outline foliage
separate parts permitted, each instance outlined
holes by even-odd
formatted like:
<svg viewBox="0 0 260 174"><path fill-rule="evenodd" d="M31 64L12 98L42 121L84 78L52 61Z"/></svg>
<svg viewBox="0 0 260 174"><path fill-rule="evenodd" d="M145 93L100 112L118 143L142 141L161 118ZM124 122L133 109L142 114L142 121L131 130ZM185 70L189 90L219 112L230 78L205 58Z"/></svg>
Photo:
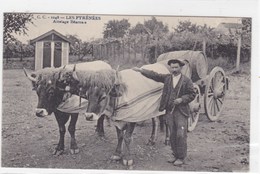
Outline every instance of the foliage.
<svg viewBox="0 0 260 174"><path fill-rule="evenodd" d="M242 47L245 49L251 49L251 35L252 19L250 18L242 18Z"/></svg>
<svg viewBox="0 0 260 174"><path fill-rule="evenodd" d="M4 13L4 32L3 30L4 44L10 43L8 42L13 41L15 41L15 36L14 38L13 34L19 34L19 35L23 34L27 34L27 32L28 28L27 28L26 24L31 23L32 23L33 15L29 13Z"/></svg>
<svg viewBox="0 0 260 174"><path fill-rule="evenodd" d="M12 42L10 41L6 44L4 46L4 54L3 54L5 58L20 58L20 60L21 62L24 57L32 57L34 54L34 48L33 46L28 44L24 44L21 42L15 39L14 38Z"/></svg>
<svg viewBox="0 0 260 174"><path fill-rule="evenodd" d="M116 38L124 37L124 36L129 33L127 33L129 28L130 28L130 24L127 19L121 19L123 20L118 21L120 20L113 20L107 21L109 22L105 24L105 28L103 32L103 38L115 37Z"/></svg>
<svg viewBox="0 0 260 174"><path fill-rule="evenodd" d="M174 31L177 33L188 32L190 32L194 34L198 33L199 29L199 25L198 27L197 25L192 23L189 21L179 21L179 23L175 29L174 27Z"/></svg>
<svg viewBox="0 0 260 174"><path fill-rule="evenodd" d="M163 33L168 33L169 31L168 26L164 24L163 23L163 22L158 20L154 17L151 18L151 19L144 22L144 24L138 23L134 27L130 29L129 33L132 35L143 34L147 34L151 36L156 37L156 35L159 35Z"/></svg>
<svg viewBox="0 0 260 174"><path fill-rule="evenodd" d="M92 54L92 45L88 42L83 41L80 39L79 39L77 35L67 35L66 37L71 41L70 48L70 54L75 56L76 54L78 58L78 60L82 61L84 57L88 54Z"/></svg>

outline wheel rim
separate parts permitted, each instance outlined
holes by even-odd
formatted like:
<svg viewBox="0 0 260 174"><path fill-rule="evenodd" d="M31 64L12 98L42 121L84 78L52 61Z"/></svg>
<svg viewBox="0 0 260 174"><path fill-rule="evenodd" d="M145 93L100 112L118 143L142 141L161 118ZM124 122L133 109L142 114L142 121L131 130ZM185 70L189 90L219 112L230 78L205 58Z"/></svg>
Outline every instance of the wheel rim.
<svg viewBox="0 0 260 174"><path fill-rule="evenodd" d="M188 119L188 131L190 132L194 130L196 126L199 119L200 109L200 89L198 85L194 84L194 86L196 93L195 99L191 102L189 104L191 112L191 116Z"/></svg>
<svg viewBox="0 0 260 174"><path fill-rule="evenodd" d="M214 121L216 121L219 117L222 111L224 106L224 102L226 91L226 79L225 74L223 69L219 67L215 67L211 72L208 78L208 84L206 85L204 97L204 105L206 114L209 120Z"/></svg>

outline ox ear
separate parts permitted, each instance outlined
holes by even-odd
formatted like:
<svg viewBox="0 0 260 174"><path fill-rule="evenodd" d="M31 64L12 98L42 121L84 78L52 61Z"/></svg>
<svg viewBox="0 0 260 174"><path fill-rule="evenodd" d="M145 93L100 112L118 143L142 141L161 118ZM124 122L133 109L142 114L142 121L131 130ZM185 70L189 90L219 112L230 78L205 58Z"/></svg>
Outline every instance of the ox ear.
<svg viewBox="0 0 260 174"><path fill-rule="evenodd" d="M29 76L25 68L23 67L24 72L27 78L33 82L36 82L36 78L31 76L30 74Z"/></svg>
<svg viewBox="0 0 260 174"><path fill-rule="evenodd" d="M63 75L62 76L62 72L61 70L58 74L58 79L56 80L60 81L62 79Z"/></svg>

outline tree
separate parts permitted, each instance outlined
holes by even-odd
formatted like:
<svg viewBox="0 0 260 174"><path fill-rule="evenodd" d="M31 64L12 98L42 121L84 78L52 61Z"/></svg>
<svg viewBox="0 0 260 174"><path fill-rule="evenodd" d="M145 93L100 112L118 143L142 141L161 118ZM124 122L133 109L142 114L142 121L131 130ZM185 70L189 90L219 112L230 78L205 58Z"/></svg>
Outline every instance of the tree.
<svg viewBox="0 0 260 174"><path fill-rule="evenodd" d="M136 45L140 45L142 52L143 57L145 57L143 53L143 49L146 50L149 56L149 61L150 63L154 63L159 54L160 54L165 51L165 46L169 43L167 40L167 36L169 32L168 26L164 24L163 23L163 22L158 20L153 16L152 18L146 21L142 24L141 23L137 23L134 27L130 29L130 35L137 37L135 38L141 38L139 39L135 40L141 44L136 43Z"/></svg>
<svg viewBox="0 0 260 174"><path fill-rule="evenodd" d="M131 28L129 33L132 35L142 34L146 34L153 35L160 33L159 34L165 33L164 34L169 32L168 26L163 24L163 22L158 20L154 17L151 18L151 19L144 22L144 24L138 23L132 28Z"/></svg>
<svg viewBox="0 0 260 174"><path fill-rule="evenodd" d="M71 42L70 45L70 53L73 55L77 55L80 60L80 53L82 42L82 40L77 37L79 36L75 35L66 35L66 36L70 41Z"/></svg>
<svg viewBox="0 0 260 174"><path fill-rule="evenodd" d="M90 42L85 42L80 39L79 39L77 35L67 35L66 37L70 40L71 44L70 45L70 52L72 55L76 55L78 56L78 60L81 61L82 61L84 57L88 54L92 54L92 44L88 43Z"/></svg>
<svg viewBox="0 0 260 174"><path fill-rule="evenodd" d="M152 19L144 22L144 26L147 33L154 34L159 33L157 32L164 33L168 33L169 31L168 26L163 24L163 22L158 20L153 16Z"/></svg>
<svg viewBox="0 0 260 174"><path fill-rule="evenodd" d="M108 38L112 37L119 38L124 36L127 32L130 27L130 24L127 19L121 19L123 20L118 21L120 20L113 20L107 21L109 22L105 24L105 30L103 32L103 38Z"/></svg>
<svg viewBox="0 0 260 174"><path fill-rule="evenodd" d="M145 29L144 25L138 22L134 27L129 30L129 34L132 35L144 34L148 34L146 30Z"/></svg>
<svg viewBox="0 0 260 174"><path fill-rule="evenodd" d="M192 23L188 20L184 21L179 21L179 23L175 29L174 27L174 31L178 33L181 33L185 31L187 32L191 32L194 33L194 34L199 32L199 26L196 26L198 25Z"/></svg>
<svg viewBox="0 0 260 174"><path fill-rule="evenodd" d="M242 18L242 49L250 50L248 51L251 52L250 49L251 51L251 33L252 23L252 19L250 18ZM250 56L249 54L248 56Z"/></svg>
<svg viewBox="0 0 260 174"><path fill-rule="evenodd" d="M14 41L15 39L16 38L12 35L15 34L20 34L18 35L24 34L22 35L27 34L28 29L26 25L29 23L32 23L33 16L32 14L24 13L4 13L4 29L3 34L4 40L4 44L6 44L11 41Z"/></svg>

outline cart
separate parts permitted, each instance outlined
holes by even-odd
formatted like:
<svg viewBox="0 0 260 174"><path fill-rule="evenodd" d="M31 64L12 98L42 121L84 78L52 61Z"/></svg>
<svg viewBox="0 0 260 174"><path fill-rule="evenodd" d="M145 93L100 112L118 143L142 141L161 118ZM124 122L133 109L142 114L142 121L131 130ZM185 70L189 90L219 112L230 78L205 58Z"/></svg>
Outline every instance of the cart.
<svg viewBox="0 0 260 174"><path fill-rule="evenodd" d="M207 117L210 121L216 121L219 117L223 111L225 98L228 87L228 79L225 74L224 70L220 67L215 67L208 73L208 61L205 55L200 51L192 51L189 50L185 51L175 51L162 54L157 58L157 63L161 63L165 65L165 66L169 68L167 64L168 60L173 59L177 59L181 60L186 63L182 69L182 73L188 77L193 81L195 90L196 91L196 95L195 99L191 102L189 104L191 112L192 113L188 120L188 131L194 130L198 122L201 111L201 106L203 96L204 98L204 107L205 113Z"/></svg>

